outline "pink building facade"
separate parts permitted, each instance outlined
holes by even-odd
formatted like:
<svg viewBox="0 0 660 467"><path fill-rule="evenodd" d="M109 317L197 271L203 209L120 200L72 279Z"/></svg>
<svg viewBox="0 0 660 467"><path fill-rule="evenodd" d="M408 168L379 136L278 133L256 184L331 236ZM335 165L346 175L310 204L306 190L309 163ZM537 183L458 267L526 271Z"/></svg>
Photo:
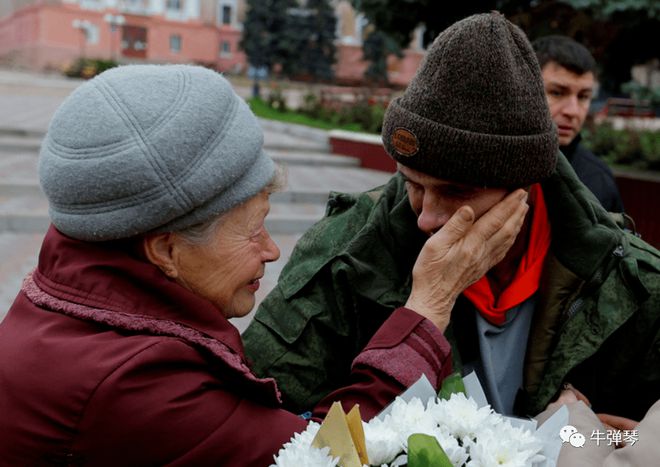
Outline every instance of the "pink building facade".
<svg viewBox="0 0 660 467"><path fill-rule="evenodd" d="M65 68L80 57L100 59L114 59L122 63L144 62L155 63L199 63L226 72L241 73L247 70L247 58L239 47L247 0L13 0L9 3L0 0L0 64L23 67L37 70ZM363 16L354 11L349 0L334 0L337 22L337 50L335 74L338 83L360 84L368 64L362 57L362 41L369 27ZM389 83L405 87L414 74L425 52L417 34L401 59L393 56L388 60Z"/></svg>
<svg viewBox="0 0 660 467"><path fill-rule="evenodd" d="M0 17L0 62L35 69L55 69L64 67L80 57L107 59L113 58L121 62L180 63L200 63L223 71L240 72L245 68L246 57L239 47L241 32L237 17L236 0L218 0L214 8L205 8L203 17L200 0L122 0L72 0L52 1L37 0Z"/></svg>

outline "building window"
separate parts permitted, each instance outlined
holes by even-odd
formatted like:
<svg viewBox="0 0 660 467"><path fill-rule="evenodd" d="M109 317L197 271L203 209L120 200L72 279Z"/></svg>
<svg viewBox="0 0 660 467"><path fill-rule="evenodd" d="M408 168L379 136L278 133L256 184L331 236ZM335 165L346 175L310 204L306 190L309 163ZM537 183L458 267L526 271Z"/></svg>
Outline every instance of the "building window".
<svg viewBox="0 0 660 467"><path fill-rule="evenodd" d="M218 0L217 15L217 20L218 24L228 26L237 25L236 13L237 11L237 5L235 0Z"/></svg>
<svg viewBox="0 0 660 467"><path fill-rule="evenodd" d="M182 0L167 0L166 7L169 10L173 10L180 11L182 8Z"/></svg>
<svg viewBox="0 0 660 467"><path fill-rule="evenodd" d="M231 20L231 15L232 11L231 6L227 5L223 5L222 8L222 24L226 25L230 25L232 21Z"/></svg>
<svg viewBox="0 0 660 467"><path fill-rule="evenodd" d="M122 40L121 45L122 51L122 55L127 57L142 58L146 58L148 45L147 40L147 29L143 27L126 25L121 28L122 34Z"/></svg>
<svg viewBox="0 0 660 467"><path fill-rule="evenodd" d="M222 41L220 45L220 56L223 57L229 57L232 55L231 52L231 43L227 41Z"/></svg>
<svg viewBox="0 0 660 467"><path fill-rule="evenodd" d="M179 35L173 34L175 35L170 35L170 52L174 53L178 53L181 52L182 40L181 36Z"/></svg>
<svg viewBox="0 0 660 467"><path fill-rule="evenodd" d="M99 41L99 27L93 24L89 24L87 28L86 29L86 42L89 44L97 44Z"/></svg>

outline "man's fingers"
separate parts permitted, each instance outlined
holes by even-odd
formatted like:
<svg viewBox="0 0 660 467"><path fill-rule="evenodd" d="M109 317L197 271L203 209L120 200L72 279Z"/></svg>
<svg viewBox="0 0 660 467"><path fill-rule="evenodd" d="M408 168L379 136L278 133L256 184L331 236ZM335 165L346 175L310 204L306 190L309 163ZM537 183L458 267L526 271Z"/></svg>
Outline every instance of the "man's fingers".
<svg viewBox="0 0 660 467"><path fill-rule="evenodd" d="M487 212L475 223L475 227L483 239L487 240L497 233L509 222L516 222L521 214L520 210L522 205L526 205L527 193L524 189L518 189L509 194L501 201L494 206Z"/></svg>
<svg viewBox="0 0 660 467"><path fill-rule="evenodd" d="M501 261L504 257L515 241L524 223L525 216L530 206L525 203L520 203L513 214L505 222L502 227L485 240L481 240L492 253L491 257L494 265Z"/></svg>
<svg viewBox="0 0 660 467"><path fill-rule="evenodd" d="M458 209L439 231L435 235L442 238L447 245L450 246L465 236L470 228L473 224L475 215L473 209L469 206L463 206Z"/></svg>

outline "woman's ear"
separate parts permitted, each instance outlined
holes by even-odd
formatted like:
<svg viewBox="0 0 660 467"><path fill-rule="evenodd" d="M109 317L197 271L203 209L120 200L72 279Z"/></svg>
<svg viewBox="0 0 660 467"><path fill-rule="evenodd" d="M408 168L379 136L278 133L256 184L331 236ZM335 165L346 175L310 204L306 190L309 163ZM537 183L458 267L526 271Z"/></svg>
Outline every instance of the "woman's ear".
<svg viewBox="0 0 660 467"><path fill-rule="evenodd" d="M173 279L178 278L178 271L174 260L173 249L174 236L170 233L160 233L156 234L148 234L143 237L143 247L144 253L148 260L159 268L167 276Z"/></svg>

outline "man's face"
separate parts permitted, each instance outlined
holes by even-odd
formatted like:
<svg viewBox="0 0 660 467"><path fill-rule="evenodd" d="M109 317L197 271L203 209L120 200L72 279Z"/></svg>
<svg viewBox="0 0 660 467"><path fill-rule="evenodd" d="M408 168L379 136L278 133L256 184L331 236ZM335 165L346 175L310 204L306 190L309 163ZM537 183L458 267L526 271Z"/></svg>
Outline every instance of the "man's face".
<svg viewBox="0 0 660 467"><path fill-rule="evenodd" d="M577 136L583 125L587 115L593 92L595 81L594 74L589 72L579 75L559 65L555 62L549 62L542 68L542 75L546 94L552 118L557 126L559 142L560 146L567 146Z"/></svg>
<svg viewBox="0 0 660 467"><path fill-rule="evenodd" d="M481 188L436 178L405 166L398 164L398 169L406 181L406 186L411 207L417 216L418 228L429 236L438 231L461 206L467 205L472 208L477 219L490 209L494 205L506 196L508 190L500 188Z"/></svg>

